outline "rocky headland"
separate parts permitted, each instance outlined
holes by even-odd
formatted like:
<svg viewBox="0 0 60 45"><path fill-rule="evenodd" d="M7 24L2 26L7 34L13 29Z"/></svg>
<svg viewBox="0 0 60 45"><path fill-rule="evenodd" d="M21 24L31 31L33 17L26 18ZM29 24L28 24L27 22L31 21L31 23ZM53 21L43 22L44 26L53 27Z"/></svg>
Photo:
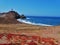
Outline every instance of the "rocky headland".
<svg viewBox="0 0 60 45"><path fill-rule="evenodd" d="M10 12L0 13L0 24L17 24L22 22L19 22L16 20L20 18L23 19L27 18L23 15L21 15L14 11L8 11Z"/></svg>

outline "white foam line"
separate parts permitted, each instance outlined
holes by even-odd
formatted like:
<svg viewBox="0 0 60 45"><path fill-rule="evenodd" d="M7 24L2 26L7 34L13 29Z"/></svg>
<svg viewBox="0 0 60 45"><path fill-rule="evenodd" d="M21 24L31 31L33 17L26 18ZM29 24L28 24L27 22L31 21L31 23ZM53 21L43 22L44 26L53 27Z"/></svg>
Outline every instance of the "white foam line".
<svg viewBox="0 0 60 45"><path fill-rule="evenodd" d="M20 19L17 19L18 21L29 24L36 25L47 26L52 26L54 25L49 25L40 23L36 24L37 23L32 23L32 22Z"/></svg>

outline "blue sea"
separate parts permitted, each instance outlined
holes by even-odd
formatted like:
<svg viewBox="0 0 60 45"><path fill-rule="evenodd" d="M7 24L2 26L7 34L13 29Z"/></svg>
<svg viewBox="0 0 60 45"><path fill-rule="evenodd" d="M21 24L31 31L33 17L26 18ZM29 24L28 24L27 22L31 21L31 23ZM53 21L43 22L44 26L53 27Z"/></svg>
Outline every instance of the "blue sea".
<svg viewBox="0 0 60 45"><path fill-rule="evenodd" d="M28 18L24 19L18 19L18 21L28 24L36 25L45 26L56 26L60 25L60 17L52 17L40 16L25 16Z"/></svg>

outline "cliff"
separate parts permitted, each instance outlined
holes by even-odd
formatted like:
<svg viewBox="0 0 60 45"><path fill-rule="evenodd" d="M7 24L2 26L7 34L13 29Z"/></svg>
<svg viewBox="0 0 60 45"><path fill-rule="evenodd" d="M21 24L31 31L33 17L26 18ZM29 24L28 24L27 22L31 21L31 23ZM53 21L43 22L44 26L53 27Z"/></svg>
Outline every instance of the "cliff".
<svg viewBox="0 0 60 45"><path fill-rule="evenodd" d="M16 12L15 11L11 11L4 13L0 13L0 24L14 24L21 23L17 21L17 19L22 18L23 20L25 16L23 16L23 17Z"/></svg>

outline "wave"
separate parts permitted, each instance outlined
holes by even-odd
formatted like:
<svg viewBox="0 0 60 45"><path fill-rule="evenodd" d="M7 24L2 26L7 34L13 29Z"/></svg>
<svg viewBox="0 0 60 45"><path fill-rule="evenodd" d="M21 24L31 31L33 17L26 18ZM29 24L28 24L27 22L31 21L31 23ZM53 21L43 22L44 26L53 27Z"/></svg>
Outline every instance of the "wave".
<svg viewBox="0 0 60 45"><path fill-rule="evenodd" d="M19 19L17 19L18 21L23 23L35 25L46 26L53 26L51 25L44 24L40 23L36 23L25 20Z"/></svg>
<svg viewBox="0 0 60 45"><path fill-rule="evenodd" d="M26 18L29 19L31 18Z"/></svg>

